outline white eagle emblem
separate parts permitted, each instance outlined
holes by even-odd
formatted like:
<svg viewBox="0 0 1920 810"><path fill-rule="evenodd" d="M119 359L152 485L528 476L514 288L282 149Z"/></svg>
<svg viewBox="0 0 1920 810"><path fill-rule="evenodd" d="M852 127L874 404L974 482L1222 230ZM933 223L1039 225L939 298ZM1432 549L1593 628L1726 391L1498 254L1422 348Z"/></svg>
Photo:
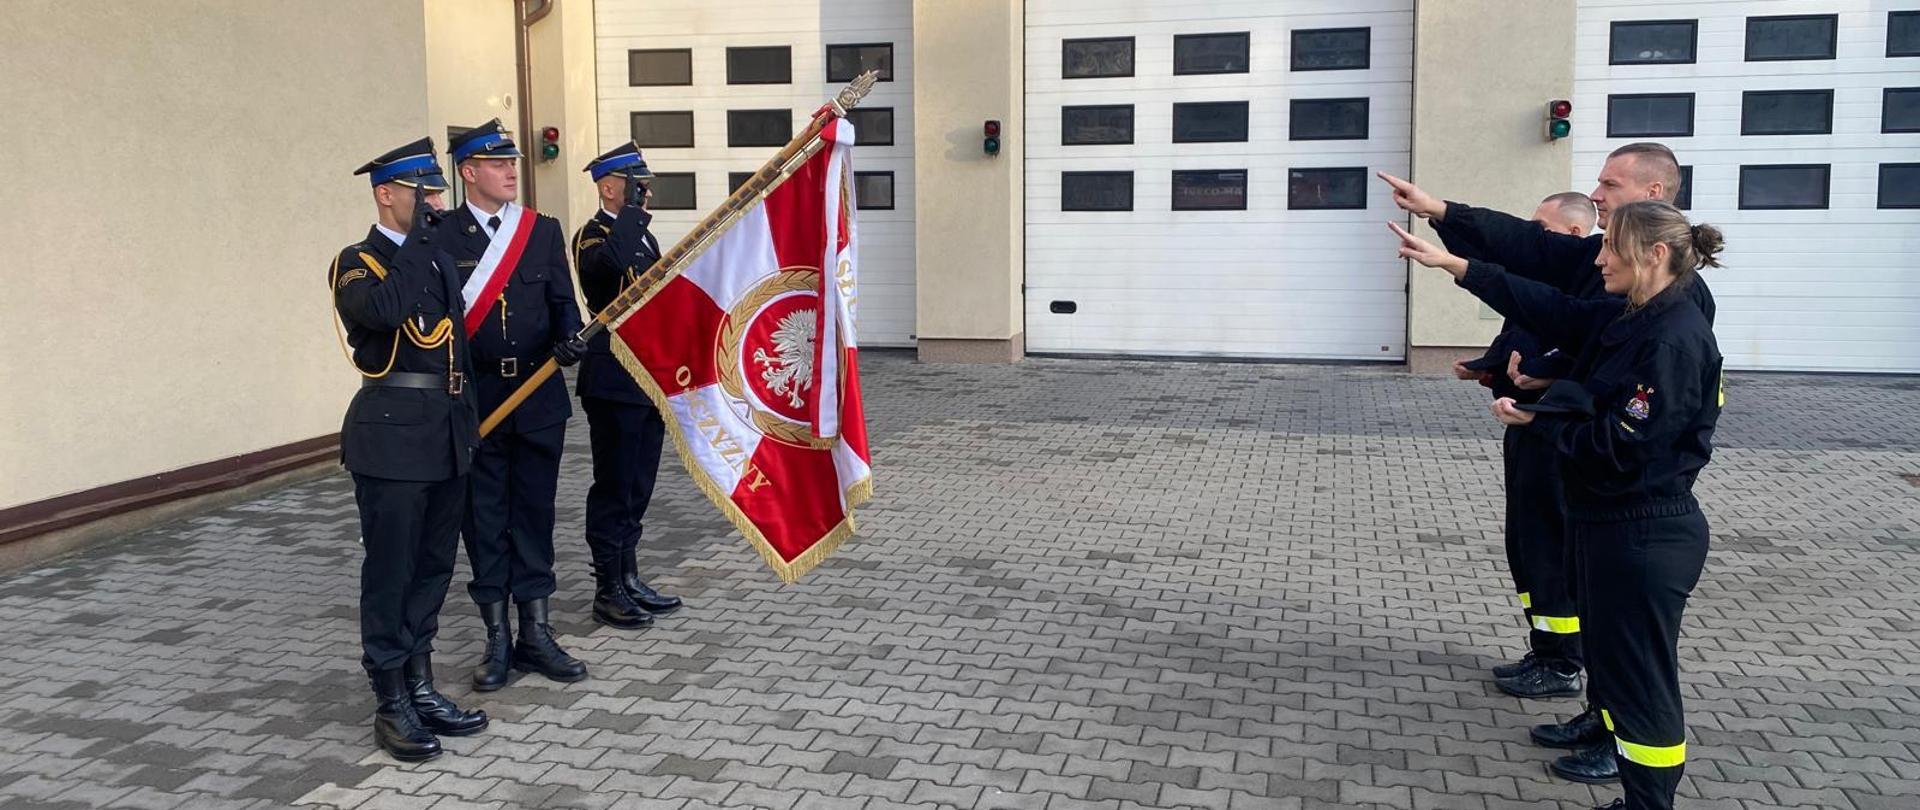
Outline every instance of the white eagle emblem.
<svg viewBox="0 0 1920 810"><path fill-rule="evenodd" d="M753 360L762 366L761 378L773 394L787 396L789 407L798 408L804 405L803 393L811 387L813 380L816 337L816 309L806 309L793 312L782 318L772 334L774 353L770 355L764 348L755 349Z"/></svg>

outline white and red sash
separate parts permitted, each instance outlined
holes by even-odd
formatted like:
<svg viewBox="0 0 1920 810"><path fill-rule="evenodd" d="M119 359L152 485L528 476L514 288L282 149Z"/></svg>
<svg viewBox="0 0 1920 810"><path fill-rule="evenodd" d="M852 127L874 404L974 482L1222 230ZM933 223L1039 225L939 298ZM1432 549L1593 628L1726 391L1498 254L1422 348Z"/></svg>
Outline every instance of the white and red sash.
<svg viewBox="0 0 1920 810"><path fill-rule="evenodd" d="M465 306L464 317L466 335L470 338L475 334L516 269L538 215L536 211L509 202L500 210L501 224L461 291Z"/></svg>

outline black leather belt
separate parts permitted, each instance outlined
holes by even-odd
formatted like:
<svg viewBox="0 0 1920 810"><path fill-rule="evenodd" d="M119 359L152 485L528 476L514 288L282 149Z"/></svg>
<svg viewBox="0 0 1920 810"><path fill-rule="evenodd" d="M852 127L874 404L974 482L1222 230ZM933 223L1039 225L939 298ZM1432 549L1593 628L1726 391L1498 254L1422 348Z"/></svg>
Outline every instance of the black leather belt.
<svg viewBox="0 0 1920 810"><path fill-rule="evenodd" d="M391 372L383 376L375 378L363 378L363 387L388 387L433 390L440 390L452 395L460 394L464 381L464 375L457 372L448 375L414 372Z"/></svg>

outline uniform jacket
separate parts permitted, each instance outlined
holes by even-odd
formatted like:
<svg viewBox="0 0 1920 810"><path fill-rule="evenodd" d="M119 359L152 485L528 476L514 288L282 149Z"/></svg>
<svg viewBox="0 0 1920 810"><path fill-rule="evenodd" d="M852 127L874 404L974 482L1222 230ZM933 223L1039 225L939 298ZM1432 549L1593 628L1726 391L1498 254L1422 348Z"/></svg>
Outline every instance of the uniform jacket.
<svg viewBox="0 0 1920 810"><path fill-rule="evenodd" d="M1540 224L1497 211L1448 201L1442 221L1432 224L1450 251L1463 258L1484 260L1519 276L1548 284L1565 294L1582 298L1607 297L1601 274L1595 264L1605 238L1600 233L1579 237L1547 231ZM1482 358L1468 363L1468 368L1491 372L1495 397L1512 397L1523 403L1538 399L1540 392L1523 391L1513 386L1506 372L1510 352L1518 350L1522 354L1521 372L1539 379L1559 379L1570 374L1575 354L1509 318ZM1686 293L1711 324L1716 306L1708 286L1697 277Z"/></svg>
<svg viewBox="0 0 1920 810"><path fill-rule="evenodd" d="M638 206L626 206L618 219L600 210L575 234L572 245L581 291L587 302L590 316L606 308L624 287L646 271L661 256L658 244L645 225L649 218ZM650 401L612 351L609 330L598 335L589 344L589 351L580 363L576 389L579 396L650 406Z"/></svg>
<svg viewBox="0 0 1920 810"><path fill-rule="evenodd" d="M335 307L346 329L352 361L364 376L383 376L393 373L422 373L445 379L461 374L461 394L450 394L446 388L362 387L348 407L341 433L342 463L351 472L372 477L410 481L444 481L466 473L477 439L477 416L470 384L469 347L459 324L462 310L458 278L452 260L419 228L403 249L374 227L365 239L341 250L330 271Z"/></svg>
<svg viewBox="0 0 1920 810"><path fill-rule="evenodd" d="M1723 401L1722 359L1709 322L1685 283L1670 287L1634 311L1620 297L1578 298L1479 261L1472 261L1460 284L1498 311L1578 356L1568 375L1552 385L1538 403L1527 407L1539 414L1528 427L1551 440L1563 462L1570 511L1576 514L1609 512L1688 499L1699 471L1710 459L1712 436Z"/></svg>
<svg viewBox="0 0 1920 810"><path fill-rule="evenodd" d="M551 356L551 346L576 334L582 326L565 252L565 237L557 219L539 214L512 275L496 301L480 303L487 315L471 340L477 401L482 417L491 413ZM513 412L496 430L517 433L531 432L566 422L572 412L563 377L556 373ZM462 283L471 275L492 240L467 205L462 204L443 222L442 231L447 248L457 262ZM511 237L504 227L498 238ZM505 371L517 372L517 376L506 376Z"/></svg>

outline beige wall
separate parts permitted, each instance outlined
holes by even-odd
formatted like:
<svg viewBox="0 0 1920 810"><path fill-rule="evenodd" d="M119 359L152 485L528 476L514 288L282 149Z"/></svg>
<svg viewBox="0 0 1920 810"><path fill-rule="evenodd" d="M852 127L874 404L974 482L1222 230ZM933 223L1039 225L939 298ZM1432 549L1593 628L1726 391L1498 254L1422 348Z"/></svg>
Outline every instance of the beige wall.
<svg viewBox="0 0 1920 810"><path fill-rule="evenodd" d="M349 174L366 159L421 135L426 127L422 7L388 0L203 0L199 2L131 3L114 0L13 0L0 18L0 93L9 108L9 178L1 187L0 276L0 379L0 508L337 432L355 380L335 342L325 271L338 248L363 236L373 215L366 180Z"/></svg>
<svg viewBox="0 0 1920 810"><path fill-rule="evenodd" d="M1572 146L1567 139L1552 144L1543 139L1544 104L1551 98L1572 97L1575 3L1532 0L1423 0L1417 5L1412 164L1415 182L1445 198L1527 215L1546 194L1568 190ZM1415 356L1424 347L1483 347L1498 330L1499 320L1442 272L1413 267L1409 300L1409 343ZM1575 111L1575 126L1599 126L1601 111Z"/></svg>
<svg viewBox="0 0 1920 810"><path fill-rule="evenodd" d="M538 132L529 133L522 142L531 159L536 181L536 198L530 202L543 213L559 218L570 234L590 217L597 206L593 183L582 169L593 157L617 144L598 144L598 110L593 0L553 0L553 11L531 27L531 46L533 127L557 126L561 132L561 156L550 162L538 159Z"/></svg>
<svg viewBox="0 0 1920 810"><path fill-rule="evenodd" d="M929 341L972 340L1011 342L1016 352L1023 329L1022 316L1024 205L1022 121L1024 37L1023 3L1003 0L915 0L913 10L915 60L915 163L917 331L924 353ZM982 123L990 118L1002 121L1002 153L989 159L981 150Z"/></svg>
<svg viewBox="0 0 1920 810"><path fill-rule="evenodd" d="M498 117L509 130L515 130L516 139L525 149L536 142L517 132L520 100L517 91L514 0L424 0L427 107L427 125L449 173L455 170L447 161L448 126L471 127Z"/></svg>

